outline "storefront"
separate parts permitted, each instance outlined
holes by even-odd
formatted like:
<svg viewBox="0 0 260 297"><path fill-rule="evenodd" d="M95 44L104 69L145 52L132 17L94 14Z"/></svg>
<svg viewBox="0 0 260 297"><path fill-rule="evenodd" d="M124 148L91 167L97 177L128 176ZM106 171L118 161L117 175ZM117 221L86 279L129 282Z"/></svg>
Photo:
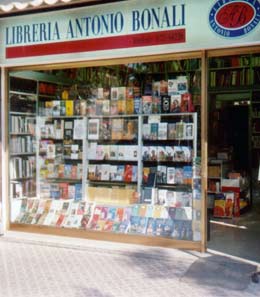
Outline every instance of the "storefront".
<svg viewBox="0 0 260 297"><path fill-rule="evenodd" d="M1 62L3 70L2 112L3 170L3 195L7 229L63 235L192 249L205 251L207 235L208 149L208 86L224 88L247 86L257 85L260 65L260 3L255 1L201 1L197 3L187 1L127 1L67 10L4 18L0 20L1 38ZM229 56L240 56L233 64L212 66L217 59L230 60ZM222 84L221 80L228 81L223 69L233 75L232 83ZM245 63L241 56L248 56L251 60ZM217 67L222 75L217 74Z"/></svg>

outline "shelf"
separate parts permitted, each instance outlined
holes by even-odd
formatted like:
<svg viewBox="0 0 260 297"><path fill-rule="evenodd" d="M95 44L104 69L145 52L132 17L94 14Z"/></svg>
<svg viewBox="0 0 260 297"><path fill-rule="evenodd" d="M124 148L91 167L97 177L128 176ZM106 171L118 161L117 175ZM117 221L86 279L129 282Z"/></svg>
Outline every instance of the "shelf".
<svg viewBox="0 0 260 297"><path fill-rule="evenodd" d="M11 181L19 181L28 180L35 179L35 175L34 177L30 177L16 178L10 178Z"/></svg>
<svg viewBox="0 0 260 297"><path fill-rule="evenodd" d="M29 132L12 132L8 134L10 135L8 136L26 136L31 135L29 136L34 136L34 134Z"/></svg>
<svg viewBox="0 0 260 297"><path fill-rule="evenodd" d="M222 179L222 177L214 177L208 176L208 179Z"/></svg>
<svg viewBox="0 0 260 297"><path fill-rule="evenodd" d="M108 181L102 180L98 181L94 180L89 180L88 178L87 183L90 184L96 184L105 185L103 184L110 185L118 185L122 186L129 185L137 185L137 182L133 182L121 181Z"/></svg>
<svg viewBox="0 0 260 297"><path fill-rule="evenodd" d="M18 115L25 116L31 116L36 118L36 113L26 112L22 112L10 111L9 114L13 115L17 115L20 116Z"/></svg>
<svg viewBox="0 0 260 297"><path fill-rule="evenodd" d="M35 100L32 100L28 99L28 101L36 101L37 94L35 93L31 93L27 92L29 93L25 92L15 91L10 90L9 92L10 94L25 95L26 96L27 95L31 96L35 96Z"/></svg>
<svg viewBox="0 0 260 297"><path fill-rule="evenodd" d="M10 157L23 156L27 156L34 155L37 153L35 152L30 152L26 153L10 153Z"/></svg>

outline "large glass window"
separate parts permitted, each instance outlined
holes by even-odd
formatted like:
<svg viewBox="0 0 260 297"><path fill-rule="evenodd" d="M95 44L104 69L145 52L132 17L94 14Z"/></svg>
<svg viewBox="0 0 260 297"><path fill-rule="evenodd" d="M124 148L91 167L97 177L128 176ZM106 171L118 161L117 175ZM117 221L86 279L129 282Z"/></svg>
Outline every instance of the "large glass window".
<svg viewBox="0 0 260 297"><path fill-rule="evenodd" d="M62 227L151 236L167 237L175 239L201 241L201 193L200 170L200 58L147 63L135 63L106 66L44 71L26 71L10 73L9 102L10 194L11 204L11 221L18 223Z"/></svg>

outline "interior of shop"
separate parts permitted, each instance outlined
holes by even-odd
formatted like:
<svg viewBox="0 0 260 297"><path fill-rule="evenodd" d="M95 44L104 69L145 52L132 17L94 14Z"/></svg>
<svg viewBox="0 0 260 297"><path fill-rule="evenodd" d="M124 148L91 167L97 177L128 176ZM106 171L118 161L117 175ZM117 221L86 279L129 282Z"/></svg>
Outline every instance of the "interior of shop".
<svg viewBox="0 0 260 297"><path fill-rule="evenodd" d="M260 134L259 126L260 122L259 114L260 104L260 78L259 55L240 55L236 56L224 56L209 58L209 86L208 90L209 122L209 131L208 135L209 145L208 154L209 158L208 169L208 207L211 221L208 245L212 249L253 260L259 261L260 243L258 238L260 222L260 182L259 178L260 152L259 138Z"/></svg>

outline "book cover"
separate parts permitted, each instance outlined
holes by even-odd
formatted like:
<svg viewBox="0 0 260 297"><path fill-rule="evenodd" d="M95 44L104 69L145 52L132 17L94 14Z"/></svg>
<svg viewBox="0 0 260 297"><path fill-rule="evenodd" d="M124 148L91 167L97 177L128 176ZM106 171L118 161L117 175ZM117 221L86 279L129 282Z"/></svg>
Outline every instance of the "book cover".
<svg viewBox="0 0 260 297"><path fill-rule="evenodd" d="M159 124L157 123L152 123L148 124L150 125L150 134L149 139L152 140L157 140L158 138L158 134Z"/></svg>
<svg viewBox="0 0 260 297"><path fill-rule="evenodd" d="M147 226L148 218L144 217L136 216L132 216L130 220L130 224L129 233L140 234L145 234Z"/></svg>
<svg viewBox="0 0 260 297"><path fill-rule="evenodd" d="M60 198L63 199L68 199L68 183L59 183L60 194Z"/></svg>
<svg viewBox="0 0 260 297"><path fill-rule="evenodd" d="M192 140L194 136L194 124L192 123L185 123L184 132L184 138L188 140Z"/></svg>
<svg viewBox="0 0 260 297"><path fill-rule="evenodd" d="M95 115L102 115L103 109L103 101L102 99L98 99L97 101L96 99L96 106Z"/></svg>
<svg viewBox="0 0 260 297"><path fill-rule="evenodd" d="M129 145L127 148L127 150L124 150L125 156L125 160L132 161L137 161L138 159L138 146L136 145Z"/></svg>
<svg viewBox="0 0 260 297"><path fill-rule="evenodd" d="M125 164L124 177L124 181L127 182L132 182L133 169L133 165L127 164L126 166Z"/></svg>
<svg viewBox="0 0 260 297"><path fill-rule="evenodd" d="M170 112L171 98L171 97L167 95L163 95L162 97L161 95L161 112L164 113L168 113Z"/></svg>
<svg viewBox="0 0 260 297"><path fill-rule="evenodd" d="M101 180L104 181L109 181L110 179L110 165L108 164L102 164L101 167Z"/></svg>
<svg viewBox="0 0 260 297"><path fill-rule="evenodd" d="M190 93L185 93L181 95L181 107L180 105L181 112L194 112L194 107L192 101L192 97Z"/></svg>
<svg viewBox="0 0 260 297"><path fill-rule="evenodd" d="M192 207L177 207L176 209L175 216L175 220L192 220Z"/></svg>
<svg viewBox="0 0 260 297"><path fill-rule="evenodd" d="M97 145L97 142L90 142L89 144L88 142L87 155L87 159L90 160L95 160L96 158Z"/></svg>
<svg viewBox="0 0 260 297"><path fill-rule="evenodd" d="M76 119L74 120L73 135L73 139L76 140L83 140L85 137L85 123L83 119Z"/></svg>
<svg viewBox="0 0 260 297"><path fill-rule="evenodd" d="M175 167L167 167L167 184L175 184Z"/></svg>
<svg viewBox="0 0 260 297"><path fill-rule="evenodd" d="M166 184L167 182L167 166L163 165L158 165L157 167L156 180L158 184Z"/></svg>
<svg viewBox="0 0 260 297"><path fill-rule="evenodd" d="M178 93L178 90L177 79L168 79L168 95L174 95Z"/></svg>
<svg viewBox="0 0 260 297"><path fill-rule="evenodd" d="M118 155L118 160L126 160L125 155L127 148L125 145L118 145L118 149L117 154L118 152L117 157Z"/></svg>
<svg viewBox="0 0 260 297"><path fill-rule="evenodd" d="M65 102L66 112L66 116L73 116L74 108L74 104L73 100L66 100Z"/></svg>
<svg viewBox="0 0 260 297"><path fill-rule="evenodd" d="M80 100L75 100L73 101L74 103L73 109L74 107L73 115L75 115L79 116L80 114Z"/></svg>
<svg viewBox="0 0 260 297"><path fill-rule="evenodd" d="M83 116L87 115L87 101L85 100L79 100L80 108L80 115Z"/></svg>
<svg viewBox="0 0 260 297"><path fill-rule="evenodd" d="M126 100L124 99L118 99L117 102L117 111L119 115L125 114L126 112Z"/></svg>
<svg viewBox="0 0 260 297"><path fill-rule="evenodd" d="M158 161L167 161L166 147L164 146L158 146L157 149L157 155Z"/></svg>
<svg viewBox="0 0 260 297"><path fill-rule="evenodd" d="M148 219L146 233L146 235L150 236L154 236L156 233L156 219L155 219L151 217L149 218Z"/></svg>
<svg viewBox="0 0 260 297"><path fill-rule="evenodd" d="M132 180L130 181L134 182L137 182L138 178L138 166L134 165L133 164L132 171Z"/></svg>
<svg viewBox="0 0 260 297"><path fill-rule="evenodd" d="M126 99L126 114L134 114L134 100L133 98L130 98Z"/></svg>
<svg viewBox="0 0 260 297"><path fill-rule="evenodd" d="M170 112L173 113L177 113L181 112L181 104L182 96L179 94L175 94L170 96Z"/></svg>
<svg viewBox="0 0 260 297"><path fill-rule="evenodd" d="M53 100L52 103L52 115L55 116L60 116L60 101L58 100Z"/></svg>
<svg viewBox="0 0 260 297"><path fill-rule="evenodd" d="M82 200L82 184L75 184L75 200Z"/></svg>
<svg viewBox="0 0 260 297"><path fill-rule="evenodd" d="M117 160L118 158L118 145L110 145L110 160Z"/></svg>
<svg viewBox="0 0 260 297"><path fill-rule="evenodd" d="M100 131L100 139L105 140L110 140L111 138L111 122L109 118L104 118L101 120Z"/></svg>
<svg viewBox="0 0 260 297"><path fill-rule="evenodd" d="M177 79L177 89L178 93L183 94L188 92L188 83L187 76L178 76Z"/></svg>
<svg viewBox="0 0 260 297"><path fill-rule="evenodd" d="M56 156L55 152L56 152L55 148L55 144L47 144L46 151L46 158L49 159L55 159L55 154Z"/></svg>
<svg viewBox="0 0 260 297"><path fill-rule="evenodd" d="M75 186L73 185L69 185L68 188L68 199L73 199L74 201L75 197Z"/></svg>
<svg viewBox="0 0 260 297"><path fill-rule="evenodd" d="M119 118L113 118L112 121L111 125L112 133L111 131L112 139L113 140L119 140L123 139L124 120L125 119Z"/></svg>
<svg viewBox="0 0 260 297"><path fill-rule="evenodd" d="M152 96L149 96L145 95L147 96L142 96L142 110L143 114L151 114L152 112Z"/></svg>
<svg viewBox="0 0 260 297"><path fill-rule="evenodd" d="M175 170L175 177L174 177L176 185L177 184L183 184L183 168L181 167L176 167Z"/></svg>
<svg viewBox="0 0 260 297"><path fill-rule="evenodd" d="M142 131L143 130L142 132L143 140L149 140L150 138L150 124L146 123L144 125L143 123L143 127Z"/></svg>
<svg viewBox="0 0 260 297"><path fill-rule="evenodd" d="M138 121L135 119L124 119L123 134L123 139L130 140L132 140L137 139L138 133Z"/></svg>
<svg viewBox="0 0 260 297"><path fill-rule="evenodd" d="M177 122L176 125L176 139L183 139L185 134L185 130L184 129L185 125L183 121L179 121L181 122Z"/></svg>
<svg viewBox="0 0 260 297"><path fill-rule="evenodd" d="M101 110L102 114L103 115L109 115L110 113L110 100L106 99L103 100L102 111Z"/></svg>
<svg viewBox="0 0 260 297"><path fill-rule="evenodd" d="M192 166L184 166L183 169L183 183L186 184L190 185L192 184L193 172Z"/></svg>
<svg viewBox="0 0 260 297"><path fill-rule="evenodd" d="M142 98L138 96L135 96L134 99L134 112L135 114L139 114L142 113Z"/></svg>
<svg viewBox="0 0 260 297"><path fill-rule="evenodd" d="M149 146L148 149L148 160L151 161L157 161L158 159L158 157L157 152L158 154L157 147L155 146Z"/></svg>
<svg viewBox="0 0 260 297"><path fill-rule="evenodd" d="M113 115L118 115L118 105L117 101L113 100L115 101L111 101L110 104L110 114Z"/></svg>
<svg viewBox="0 0 260 297"><path fill-rule="evenodd" d="M118 87L111 87L111 100L118 100Z"/></svg>
<svg viewBox="0 0 260 297"><path fill-rule="evenodd" d="M168 139L171 140L175 139L177 138L176 129L176 123L168 123Z"/></svg>
<svg viewBox="0 0 260 297"><path fill-rule="evenodd" d="M153 81L152 84L152 95L155 96L160 96L160 81Z"/></svg>
<svg viewBox="0 0 260 297"><path fill-rule="evenodd" d="M99 138L99 132L100 120L98 119L89 119L88 126L88 139L91 140L98 140Z"/></svg>
<svg viewBox="0 0 260 297"><path fill-rule="evenodd" d="M158 140L167 140L167 135L168 123L166 122L162 122L158 124Z"/></svg>
<svg viewBox="0 0 260 297"><path fill-rule="evenodd" d="M172 146L167 146L165 147L166 155L166 161L173 161L174 157L174 150Z"/></svg>

